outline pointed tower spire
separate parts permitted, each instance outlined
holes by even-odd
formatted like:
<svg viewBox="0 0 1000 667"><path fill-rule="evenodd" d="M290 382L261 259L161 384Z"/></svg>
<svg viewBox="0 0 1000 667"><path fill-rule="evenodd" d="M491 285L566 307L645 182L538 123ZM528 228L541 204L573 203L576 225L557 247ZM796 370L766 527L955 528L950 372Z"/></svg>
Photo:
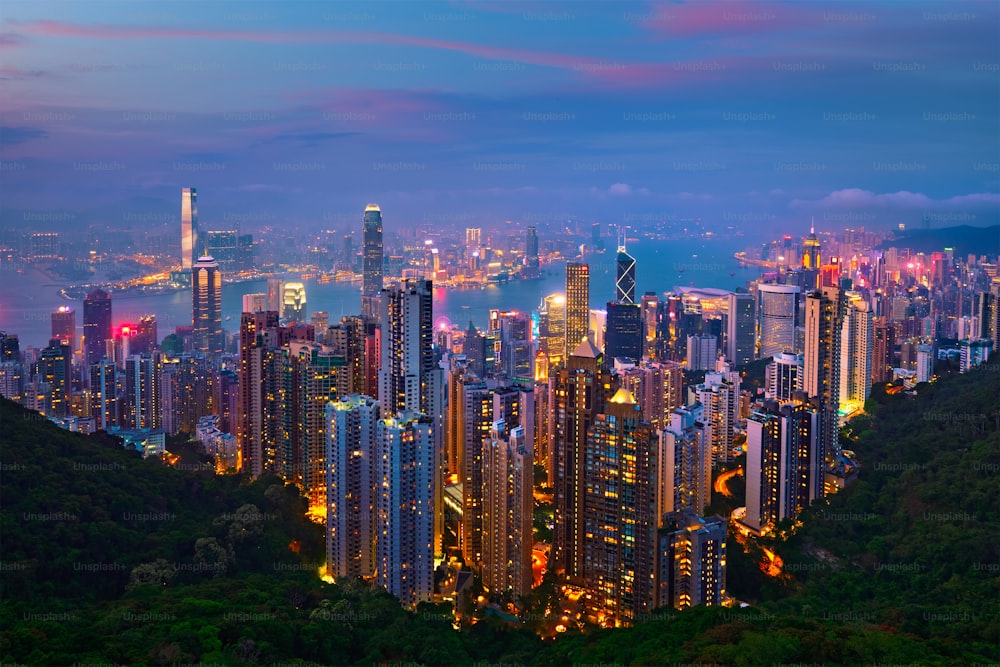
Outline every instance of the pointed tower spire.
<svg viewBox="0 0 1000 667"><path fill-rule="evenodd" d="M814 227L814 216L812 216L811 219L811 223L810 234L814 235L815 234Z"/></svg>

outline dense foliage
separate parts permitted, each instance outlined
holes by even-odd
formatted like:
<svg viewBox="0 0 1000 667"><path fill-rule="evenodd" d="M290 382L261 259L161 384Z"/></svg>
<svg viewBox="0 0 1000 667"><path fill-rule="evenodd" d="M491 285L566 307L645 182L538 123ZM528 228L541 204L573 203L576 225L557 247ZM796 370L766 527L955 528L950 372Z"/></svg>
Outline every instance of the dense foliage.
<svg viewBox="0 0 1000 667"><path fill-rule="evenodd" d="M807 513L799 526L782 525L783 535L742 548L733 536L729 541L729 589L753 607L664 610L630 629L567 633L554 640L541 640L528 628L490 617L456 632L448 606L424 605L414 613L403 610L391 596L359 582L325 584L316 576L323 552L321 528L303 518L305 504L294 490L272 476L254 482L179 469L123 451L114 439L68 433L10 402L0 401L0 661L37 665L85 663L168 665L197 663L245 665L288 664L361 665L406 663L427 665L502 664L580 664L659 665L679 663L742 665L804 663L962 665L997 661L1000 636L998 518L1000 451L1000 366L993 364L978 371L919 386L915 396L876 388L863 416L850 424L850 446L864 463L858 482ZM777 551L784 560L784 576L770 579L760 571L761 546Z"/></svg>

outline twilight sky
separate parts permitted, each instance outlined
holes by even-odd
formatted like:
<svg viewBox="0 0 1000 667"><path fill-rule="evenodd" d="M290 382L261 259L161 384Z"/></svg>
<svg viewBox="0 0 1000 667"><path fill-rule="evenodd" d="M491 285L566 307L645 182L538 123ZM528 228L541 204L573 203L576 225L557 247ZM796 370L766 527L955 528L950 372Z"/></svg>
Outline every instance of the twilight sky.
<svg viewBox="0 0 1000 667"><path fill-rule="evenodd" d="M179 216L180 187L196 186L204 227L313 224L318 228L358 228L365 203L380 202L387 227L436 221L486 225L508 219L537 222L561 218L635 223L693 215L722 224L804 230L815 215L818 228L974 225L997 224L1000 199L1000 6L997 2L630 2L261 2L4 1L0 6L0 225L42 231L98 221L114 225L171 223Z"/></svg>

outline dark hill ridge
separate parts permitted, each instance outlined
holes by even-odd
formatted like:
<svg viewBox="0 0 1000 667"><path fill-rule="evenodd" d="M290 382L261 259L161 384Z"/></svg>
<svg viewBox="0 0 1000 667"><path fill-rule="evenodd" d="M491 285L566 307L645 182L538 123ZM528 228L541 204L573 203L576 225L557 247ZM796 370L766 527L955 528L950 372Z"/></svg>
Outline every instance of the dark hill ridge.
<svg viewBox="0 0 1000 667"><path fill-rule="evenodd" d="M863 464L859 482L807 513L794 537L768 545L783 557L789 577L766 579L758 567L759 552L744 555L734 536L729 541L729 591L755 605L747 609L703 608L681 613L663 609L633 628L561 635L556 641L541 641L530 630L487 618L460 632L452 629L447 608L424 607L415 613L403 611L393 597L359 582L323 584L315 574L322 552L319 529L301 517L306 505L274 477L249 484L239 479L170 469L122 450L114 439L68 433L29 411L0 399L0 656L22 664L104 663L158 665L185 663L363 665L400 662L427 665L509 664L536 665L593 664L652 665L683 663L742 665L803 663L961 665L996 661L998 641L998 501L1000 364L918 387L917 397L874 390L866 417L852 423L849 437ZM289 547L298 539L299 555Z"/></svg>
<svg viewBox="0 0 1000 667"><path fill-rule="evenodd" d="M877 249L885 250L892 247L909 249L927 254L947 248L953 248L957 257L965 258L968 254L983 255L1000 255L1000 225L977 227L963 225L938 229L912 229L894 233L894 240L883 242Z"/></svg>

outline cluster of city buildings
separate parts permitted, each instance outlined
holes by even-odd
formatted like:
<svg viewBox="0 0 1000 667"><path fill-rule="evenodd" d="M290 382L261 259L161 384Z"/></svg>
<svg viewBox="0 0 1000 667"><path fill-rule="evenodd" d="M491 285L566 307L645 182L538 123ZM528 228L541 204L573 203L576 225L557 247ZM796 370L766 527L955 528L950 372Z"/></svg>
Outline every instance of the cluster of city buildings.
<svg viewBox="0 0 1000 667"><path fill-rule="evenodd" d="M590 266L581 260L566 264L566 291L545 297L535 310L491 310L487 328L433 327L432 273L386 283L381 212L375 204L363 211L361 312L331 324L325 312L308 313L303 284L269 280L267 293L244 295L237 337L222 330L222 264L198 252L193 190L185 190L182 209L182 264L191 276L192 322L160 340L153 315L112 330L111 296L97 289L83 301L83 341L75 341L75 311L65 305L52 314L52 339L46 348L21 350L16 335L0 334L0 393L79 431L113 431L148 455L162 452L163 435L184 432L198 438L222 472L273 473L298 486L327 530L326 576L364 578L384 587L408 606L458 593L444 571L457 562L477 573L487 591L519 600L537 583L532 556L542 551L564 590L578 594L589 614L605 625L627 625L658 607L726 604L727 518L704 515L711 502L712 474L746 453L746 509L738 516L742 530L761 535L849 481L857 467L838 440L839 425L862 409L873 384L900 379L932 380L943 332L954 334L962 371L986 360L1000 333L1000 283L994 263L937 252L928 264L898 251L875 252L848 238L825 263L815 232L802 241L797 261L778 266L739 291L699 290L636 294L636 259L619 243L613 299L602 309L590 309ZM534 522L537 503L552 504L551 544L539 544ZM758 359L767 364L762 387L751 392L740 370ZM528 234L524 268L538 270L537 236ZM469 229L468 248L481 248L477 230Z"/></svg>

